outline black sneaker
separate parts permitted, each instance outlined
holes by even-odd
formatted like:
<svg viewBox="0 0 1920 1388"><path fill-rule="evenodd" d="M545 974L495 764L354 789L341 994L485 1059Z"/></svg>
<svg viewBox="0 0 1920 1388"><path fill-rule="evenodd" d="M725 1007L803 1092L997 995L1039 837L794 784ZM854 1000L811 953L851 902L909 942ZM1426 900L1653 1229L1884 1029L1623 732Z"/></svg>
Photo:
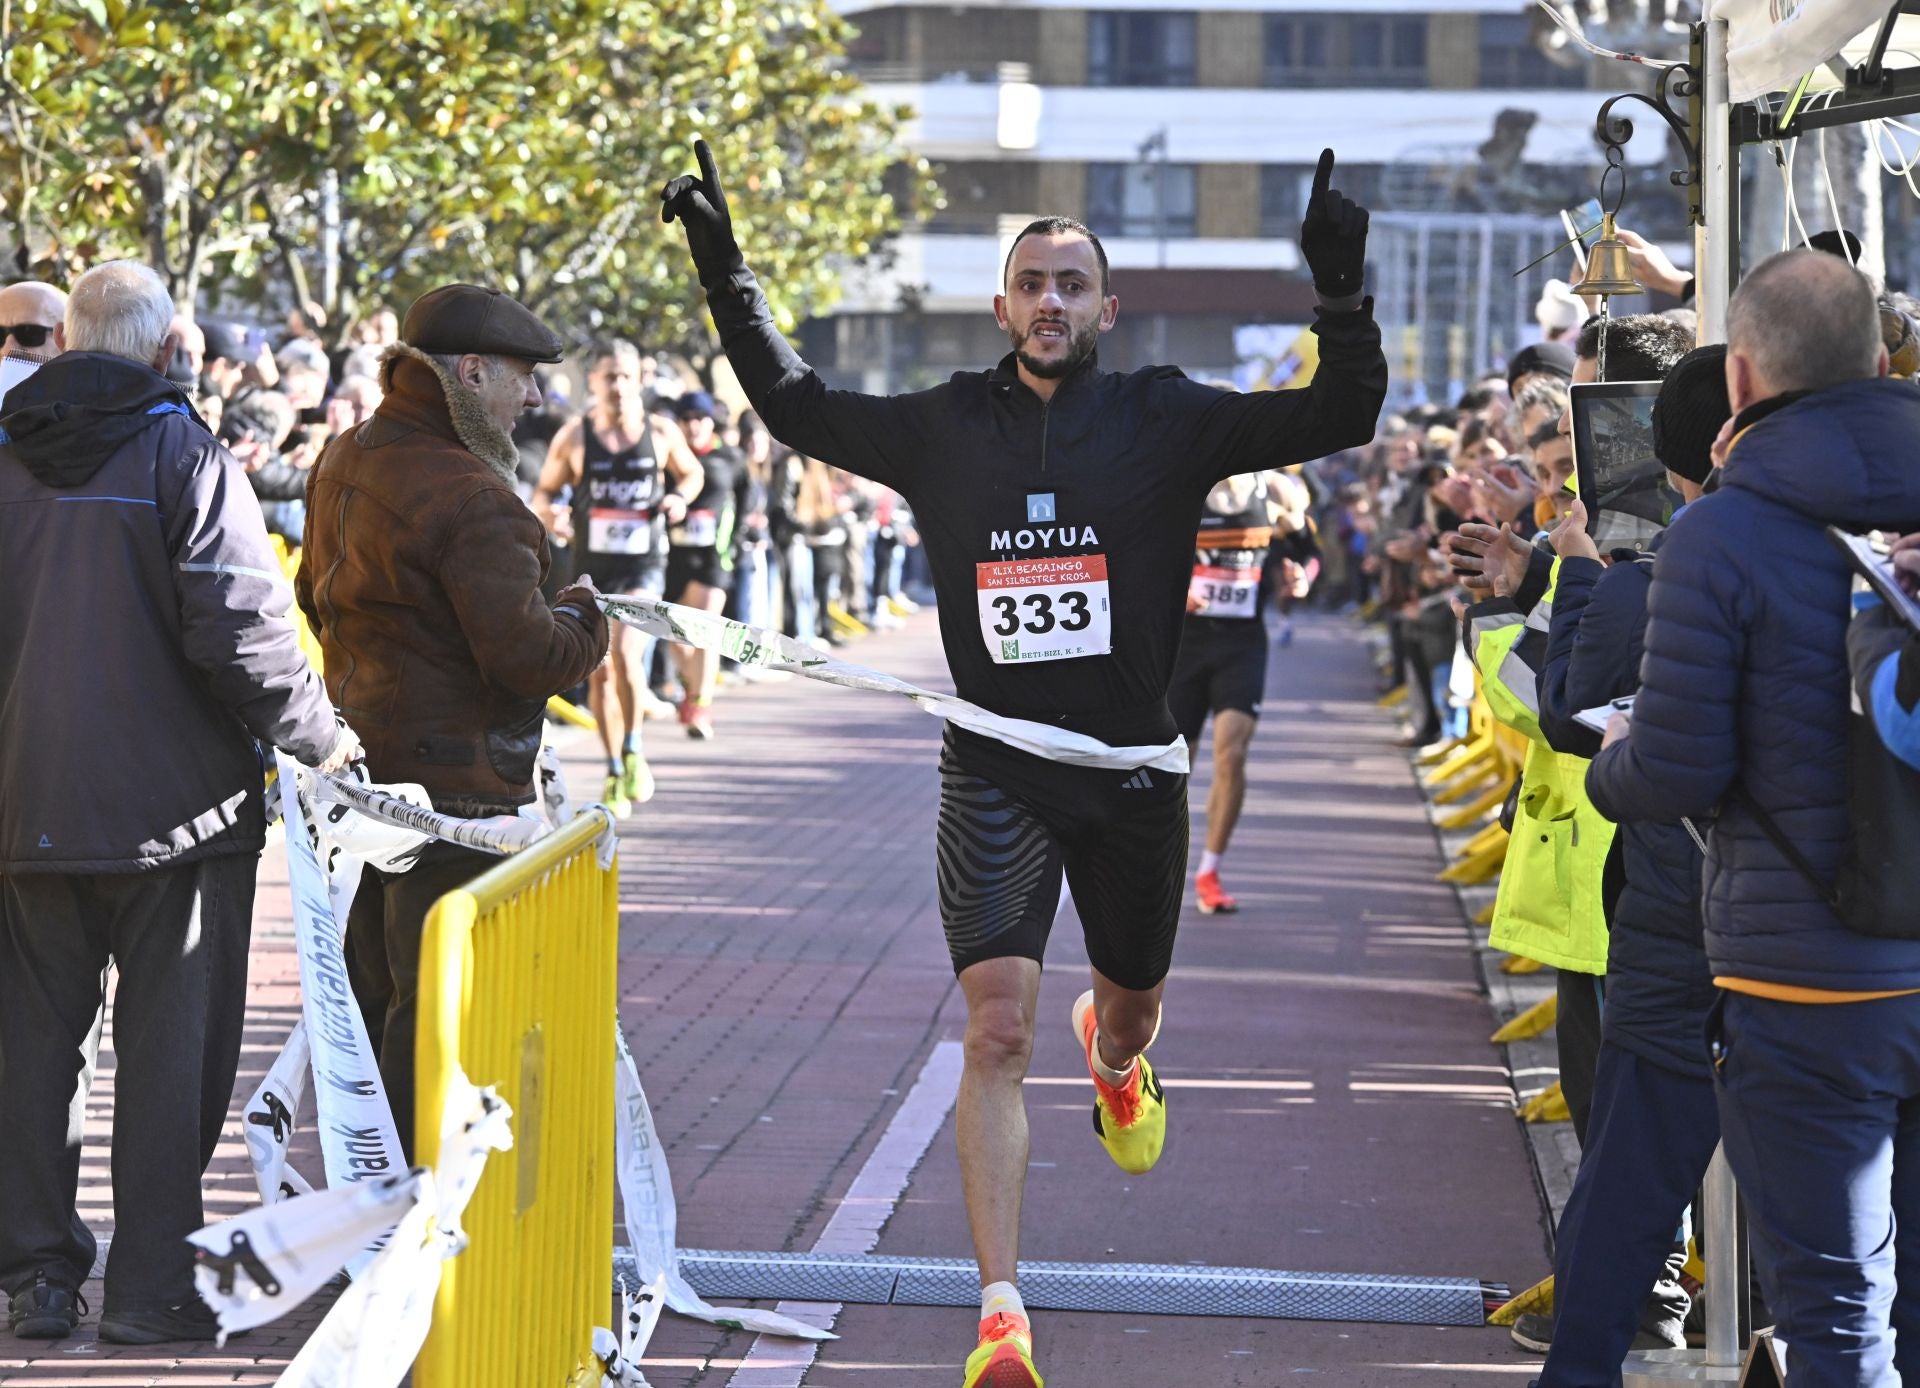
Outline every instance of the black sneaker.
<svg viewBox="0 0 1920 1388"><path fill-rule="evenodd" d="M1526 1313L1519 1316L1510 1329L1510 1337L1516 1345L1533 1353L1544 1355L1550 1351L1554 1325L1553 1316L1535 1313Z"/></svg>
<svg viewBox="0 0 1920 1388"><path fill-rule="evenodd" d="M219 1335L218 1321L212 1310L195 1298L170 1308L149 1310L109 1311L103 1314L99 1328L99 1339L110 1343L141 1345L180 1341L214 1341Z"/></svg>
<svg viewBox="0 0 1920 1388"><path fill-rule="evenodd" d="M9 1319L13 1335L22 1339L55 1340L69 1335L89 1309L84 1299L76 1289L50 1280L43 1270L35 1273L33 1282L14 1292L10 1298Z"/></svg>
<svg viewBox="0 0 1920 1388"><path fill-rule="evenodd" d="M1511 1339L1521 1348L1542 1355L1550 1352L1555 1322L1553 1317L1534 1313L1521 1315L1510 1330ZM1631 1346L1634 1351L1681 1348L1686 1344L1679 1320L1675 1319L1669 1323L1645 1324L1638 1328Z"/></svg>

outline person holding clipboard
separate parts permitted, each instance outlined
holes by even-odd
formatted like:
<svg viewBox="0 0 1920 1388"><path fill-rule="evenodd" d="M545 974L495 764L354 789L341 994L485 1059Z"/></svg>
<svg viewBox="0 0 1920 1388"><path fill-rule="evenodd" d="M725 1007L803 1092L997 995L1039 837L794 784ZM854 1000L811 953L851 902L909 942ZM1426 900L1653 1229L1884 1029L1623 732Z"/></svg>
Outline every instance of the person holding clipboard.
<svg viewBox="0 0 1920 1388"><path fill-rule="evenodd" d="M1884 560L1862 550L1866 542L1845 536L1843 544L1855 566L1873 587L1856 602L1861 608L1849 630L1849 652L1859 698L1887 750L1908 766L1920 771L1920 532L1898 538Z"/></svg>

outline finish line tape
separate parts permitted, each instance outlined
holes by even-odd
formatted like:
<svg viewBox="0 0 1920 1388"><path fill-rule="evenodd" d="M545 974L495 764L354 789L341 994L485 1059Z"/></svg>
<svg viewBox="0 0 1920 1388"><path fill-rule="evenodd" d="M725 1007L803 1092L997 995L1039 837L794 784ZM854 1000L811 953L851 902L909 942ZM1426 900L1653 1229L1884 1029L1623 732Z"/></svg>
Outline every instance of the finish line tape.
<svg viewBox="0 0 1920 1388"><path fill-rule="evenodd" d="M663 1285L666 1307L683 1315L722 1327L803 1339L833 1339L830 1333L777 1313L746 1308L717 1308L705 1302L680 1273L676 1247L677 1209L666 1159L631 1053L616 1019L616 1086L615 1167L631 1247L629 1251L631 1279L640 1287ZM637 1361L645 1349L645 1339L634 1335L622 1352L629 1361Z"/></svg>
<svg viewBox="0 0 1920 1388"><path fill-rule="evenodd" d="M303 774L316 780L326 779L299 767L285 752L276 752L292 900L305 1040L310 1049L319 1132L328 1186L334 1188L395 1176L408 1170L361 1012L352 993L342 947L342 923L316 848L317 834L310 837L298 787ZM378 1250L376 1242L348 1264L356 1276ZM290 1139L292 1110L287 1110Z"/></svg>
<svg viewBox="0 0 1920 1388"><path fill-rule="evenodd" d="M1164 746L1114 747L1086 735L1032 721L998 715L955 696L931 692L887 674L839 660L825 652L779 633L749 626L711 613L662 600L597 595L602 610L610 617L655 636L703 650L715 651L742 664L786 671L842 687L889 693L907 698L932 715L1025 752L1059 763L1098 769L1130 771L1145 767L1184 774L1190 770L1189 753L1183 738Z"/></svg>

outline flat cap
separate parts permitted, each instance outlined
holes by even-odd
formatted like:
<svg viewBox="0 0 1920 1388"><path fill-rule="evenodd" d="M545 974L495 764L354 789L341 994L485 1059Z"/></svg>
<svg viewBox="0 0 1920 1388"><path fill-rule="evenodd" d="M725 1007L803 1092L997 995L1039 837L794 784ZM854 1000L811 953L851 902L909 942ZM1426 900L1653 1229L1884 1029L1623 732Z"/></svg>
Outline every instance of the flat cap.
<svg viewBox="0 0 1920 1388"><path fill-rule="evenodd" d="M502 356L549 364L560 362L564 354L562 341L529 310L504 292L466 284L451 284L429 291L409 306L402 325L401 340L419 351L435 354L470 354Z"/></svg>

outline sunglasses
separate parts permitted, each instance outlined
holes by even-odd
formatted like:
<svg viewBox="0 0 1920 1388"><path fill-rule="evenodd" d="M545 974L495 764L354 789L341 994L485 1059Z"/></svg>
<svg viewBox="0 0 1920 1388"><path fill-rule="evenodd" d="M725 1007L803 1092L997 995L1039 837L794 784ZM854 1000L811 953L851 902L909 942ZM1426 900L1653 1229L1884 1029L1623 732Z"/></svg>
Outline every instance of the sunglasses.
<svg viewBox="0 0 1920 1388"><path fill-rule="evenodd" d="M37 324L21 324L19 325L0 325L0 341L10 338L17 342L22 348L36 349L45 345L54 330L49 326Z"/></svg>

